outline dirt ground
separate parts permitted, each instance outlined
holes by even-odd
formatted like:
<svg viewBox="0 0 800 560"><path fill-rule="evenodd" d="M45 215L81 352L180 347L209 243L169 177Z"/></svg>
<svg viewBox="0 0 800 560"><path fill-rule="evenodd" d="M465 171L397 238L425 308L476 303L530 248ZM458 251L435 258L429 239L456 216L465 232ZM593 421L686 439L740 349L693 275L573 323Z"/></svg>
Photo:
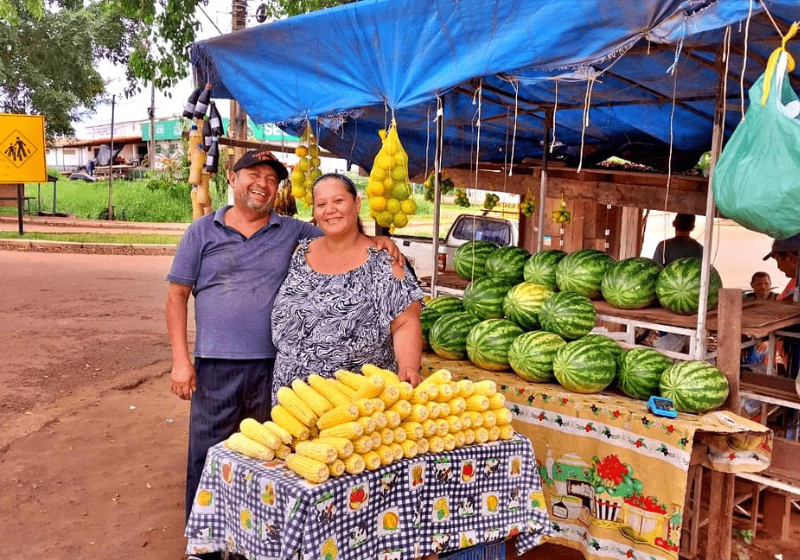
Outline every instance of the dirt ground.
<svg viewBox="0 0 800 560"><path fill-rule="evenodd" d="M164 279L172 257L46 253L0 250L0 344L4 363L0 375L0 536L5 559L30 558L100 560L117 558L159 560L183 559L183 490L189 405L168 393L169 349L163 315L166 288ZM777 552L785 552L784 560L800 558L797 530L793 531L793 543L779 543L760 538L747 551L749 560L772 559ZM526 559L579 560L581 554L548 544Z"/></svg>

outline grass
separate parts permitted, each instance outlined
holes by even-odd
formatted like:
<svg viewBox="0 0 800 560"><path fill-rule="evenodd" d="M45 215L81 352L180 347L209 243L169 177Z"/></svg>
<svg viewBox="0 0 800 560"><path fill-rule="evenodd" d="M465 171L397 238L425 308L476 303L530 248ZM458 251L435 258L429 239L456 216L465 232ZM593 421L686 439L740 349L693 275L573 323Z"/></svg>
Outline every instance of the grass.
<svg viewBox="0 0 800 560"><path fill-rule="evenodd" d="M70 233L34 232L26 233L22 236L15 232L0 231L0 239L46 240L50 241L84 243L121 244L129 245L134 244L152 244L177 245L181 237L177 235L143 234L122 234L100 233Z"/></svg>

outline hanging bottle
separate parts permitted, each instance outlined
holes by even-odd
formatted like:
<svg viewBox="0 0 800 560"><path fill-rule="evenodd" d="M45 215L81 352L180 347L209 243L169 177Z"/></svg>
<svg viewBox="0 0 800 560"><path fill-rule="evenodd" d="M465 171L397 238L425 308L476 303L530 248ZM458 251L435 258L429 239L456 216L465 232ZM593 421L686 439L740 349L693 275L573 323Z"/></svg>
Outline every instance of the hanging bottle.
<svg viewBox="0 0 800 560"><path fill-rule="evenodd" d="M204 160L202 132L198 128L196 124L192 124L189 133L189 137L188 152L190 164L189 183L196 186L200 181L201 174Z"/></svg>
<svg viewBox="0 0 800 560"><path fill-rule="evenodd" d="M183 118L193 119L194 115L196 104L201 92L201 88L196 88L191 94L188 99L185 105L183 113Z"/></svg>
<svg viewBox="0 0 800 560"><path fill-rule="evenodd" d="M206 114L210 102L211 96L211 83L206 83L205 88L201 92L196 102L194 112L194 118L202 119Z"/></svg>
<svg viewBox="0 0 800 560"><path fill-rule="evenodd" d="M205 118L203 124L203 129L202 133L203 135L203 149L207 153L212 143L212 138L214 135L212 132L212 127L210 123L210 119Z"/></svg>
<svg viewBox="0 0 800 560"><path fill-rule="evenodd" d="M211 101L210 106L210 123L211 131L212 135L217 137L224 136L223 121L214 101Z"/></svg>
<svg viewBox="0 0 800 560"><path fill-rule="evenodd" d="M207 153L206 158L205 168L206 172L210 174L214 174L218 171L219 159L220 152L219 151L218 138L213 136L211 145Z"/></svg>

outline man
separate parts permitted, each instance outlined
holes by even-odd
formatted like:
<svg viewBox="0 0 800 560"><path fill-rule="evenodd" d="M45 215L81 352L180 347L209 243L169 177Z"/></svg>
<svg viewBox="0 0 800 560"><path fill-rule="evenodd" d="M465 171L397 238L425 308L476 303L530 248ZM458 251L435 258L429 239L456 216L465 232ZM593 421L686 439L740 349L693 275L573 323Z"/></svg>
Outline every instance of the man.
<svg viewBox="0 0 800 560"><path fill-rule="evenodd" d="M228 177L235 202L193 222L183 235L167 279L169 283L166 317L172 348L173 362L170 390L184 400L191 399L190 427L186 497L186 515L188 520L208 449L237 431L240 421L251 416L261 422L270 419L272 372L276 350L272 343L271 314L274 298L287 273L290 259L299 239L319 236L322 232L308 223L276 214L273 209L279 183L288 177L288 171L268 150L252 150L236 162ZM195 296L196 335L193 364L187 341L188 298ZM385 238L376 243L396 258L400 257L397 247Z"/></svg>
<svg viewBox="0 0 800 560"><path fill-rule="evenodd" d="M695 216L690 214L677 214L672 224L675 229L676 236L659 243L652 259L665 266L678 259L688 257L693 257L702 258L703 250L703 246L689 235L695 229Z"/></svg>
<svg viewBox="0 0 800 560"><path fill-rule="evenodd" d="M766 300L773 300L777 299L777 294L771 291L771 279L768 273L761 271L752 274L750 285L753 292L746 295L745 299Z"/></svg>

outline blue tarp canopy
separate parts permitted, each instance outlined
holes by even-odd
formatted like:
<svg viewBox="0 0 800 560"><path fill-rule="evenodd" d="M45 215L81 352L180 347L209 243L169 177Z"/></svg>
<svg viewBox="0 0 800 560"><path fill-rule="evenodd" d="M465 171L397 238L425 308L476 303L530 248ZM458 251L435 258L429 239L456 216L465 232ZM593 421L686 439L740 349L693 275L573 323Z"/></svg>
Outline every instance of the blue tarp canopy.
<svg viewBox="0 0 800 560"><path fill-rule="evenodd" d="M613 155L665 171L671 158L673 170L690 169L710 146L719 75L726 72L726 138L741 119L741 72L744 65L744 91L764 71L770 52L781 44L776 25L784 34L793 20L800 19L800 0L366 0L271 23L193 44L191 59L200 79L212 83L214 97L237 99L255 122L276 122L284 131L298 136L309 119L322 147L369 170L380 145L378 130L387 126L394 115L414 175L432 169L435 134L434 116L440 99L444 112L444 167L469 166L476 161L500 163L542 158L545 112L555 111L555 159L592 166ZM730 33L729 56L723 61L726 30ZM794 42L788 43L789 52L798 52Z"/></svg>

